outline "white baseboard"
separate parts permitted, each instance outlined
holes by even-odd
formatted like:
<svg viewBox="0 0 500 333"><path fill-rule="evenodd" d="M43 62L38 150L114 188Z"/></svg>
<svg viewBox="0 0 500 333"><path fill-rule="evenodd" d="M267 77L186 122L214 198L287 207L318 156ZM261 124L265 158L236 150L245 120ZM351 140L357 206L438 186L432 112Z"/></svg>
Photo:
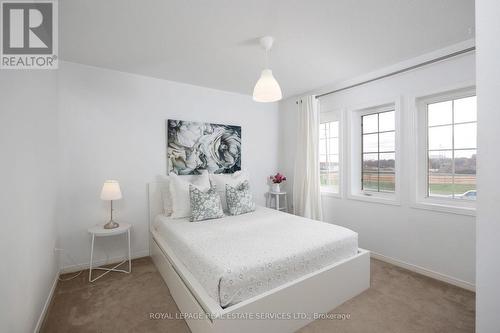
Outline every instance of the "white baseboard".
<svg viewBox="0 0 500 333"><path fill-rule="evenodd" d="M57 272L51 288L48 296L45 302L41 312L39 318L35 327L34 332L37 333L40 331L42 325L53 297L53 295L57 285L60 273L58 272Z"/></svg>
<svg viewBox="0 0 500 333"><path fill-rule="evenodd" d="M464 289L475 292L476 288L474 284L440 273L418 266L413 264L407 263L397 259L380 254L371 251L371 257L394 265L414 272L431 278L445 282Z"/></svg>
<svg viewBox="0 0 500 333"><path fill-rule="evenodd" d="M89 261L75 265L68 265L61 268L61 274L71 273L83 270L89 268ZM93 265L94 267L110 264L117 263L126 259L126 256L118 256L120 257L107 258L109 259L94 260ZM144 249L146 250L139 251L132 254L131 257L133 259L150 256L149 249Z"/></svg>

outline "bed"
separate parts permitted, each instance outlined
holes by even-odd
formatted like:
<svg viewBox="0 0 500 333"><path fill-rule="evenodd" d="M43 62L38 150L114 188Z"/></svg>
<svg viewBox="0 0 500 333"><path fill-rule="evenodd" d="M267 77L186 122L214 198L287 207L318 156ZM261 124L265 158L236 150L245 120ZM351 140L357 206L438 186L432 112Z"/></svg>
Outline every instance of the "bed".
<svg viewBox="0 0 500 333"><path fill-rule="evenodd" d="M358 248L356 233L346 228L310 220L262 207L251 213L195 223L182 219L172 219L162 215L161 197L157 183L150 183L149 188L150 228L150 249L152 257L180 310L186 316L186 320L192 332L269 332L292 332L358 294L369 287L369 252Z"/></svg>

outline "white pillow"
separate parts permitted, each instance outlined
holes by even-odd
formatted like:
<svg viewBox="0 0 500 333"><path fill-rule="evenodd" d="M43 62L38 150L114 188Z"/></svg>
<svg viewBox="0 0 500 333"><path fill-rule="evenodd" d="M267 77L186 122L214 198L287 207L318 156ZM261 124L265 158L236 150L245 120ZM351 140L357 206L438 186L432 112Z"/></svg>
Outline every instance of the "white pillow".
<svg viewBox="0 0 500 333"><path fill-rule="evenodd" d="M170 195L172 202L172 211L171 218L182 218L191 216L191 211L189 189L189 185L192 184L202 191L207 191L210 187L209 177L207 172L204 172L200 175L179 176L174 173L169 174L170 182Z"/></svg>
<svg viewBox="0 0 500 333"><path fill-rule="evenodd" d="M210 174L209 176L210 180L216 187L217 192L219 193L224 211L227 211L228 209L226 198L226 184L232 186L230 187L235 187L240 184L244 181L249 181L249 177L247 171L238 171L232 174Z"/></svg>
<svg viewBox="0 0 500 333"><path fill-rule="evenodd" d="M170 192L170 180L168 176L162 175L158 175L157 178L159 185L162 198L163 208L164 215L169 216L171 215L172 211L172 200Z"/></svg>

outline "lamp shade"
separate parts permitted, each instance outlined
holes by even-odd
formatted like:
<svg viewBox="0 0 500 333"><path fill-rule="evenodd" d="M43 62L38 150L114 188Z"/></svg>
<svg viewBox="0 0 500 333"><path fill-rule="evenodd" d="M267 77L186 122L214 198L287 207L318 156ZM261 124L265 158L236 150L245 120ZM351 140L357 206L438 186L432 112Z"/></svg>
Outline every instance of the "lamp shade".
<svg viewBox="0 0 500 333"><path fill-rule="evenodd" d="M253 100L259 102L274 102L282 99L282 92L280 87L278 83L272 74L272 71L269 69L264 69L261 74L261 76L257 82L254 88L253 95Z"/></svg>
<svg viewBox="0 0 500 333"><path fill-rule="evenodd" d="M115 180L106 180L103 185L100 198L103 200L117 200L122 198L122 195L119 183Z"/></svg>

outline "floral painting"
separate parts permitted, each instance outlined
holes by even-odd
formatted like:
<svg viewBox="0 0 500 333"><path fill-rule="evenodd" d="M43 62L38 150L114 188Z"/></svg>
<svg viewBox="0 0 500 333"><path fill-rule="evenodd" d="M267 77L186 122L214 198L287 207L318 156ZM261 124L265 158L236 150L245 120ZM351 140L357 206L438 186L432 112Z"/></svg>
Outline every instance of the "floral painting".
<svg viewBox="0 0 500 333"><path fill-rule="evenodd" d="M202 170L206 170L210 173L232 173L241 170L241 126L226 125L169 119L166 124L167 144L167 163L168 173L173 172L179 175L184 175L199 174Z"/></svg>

